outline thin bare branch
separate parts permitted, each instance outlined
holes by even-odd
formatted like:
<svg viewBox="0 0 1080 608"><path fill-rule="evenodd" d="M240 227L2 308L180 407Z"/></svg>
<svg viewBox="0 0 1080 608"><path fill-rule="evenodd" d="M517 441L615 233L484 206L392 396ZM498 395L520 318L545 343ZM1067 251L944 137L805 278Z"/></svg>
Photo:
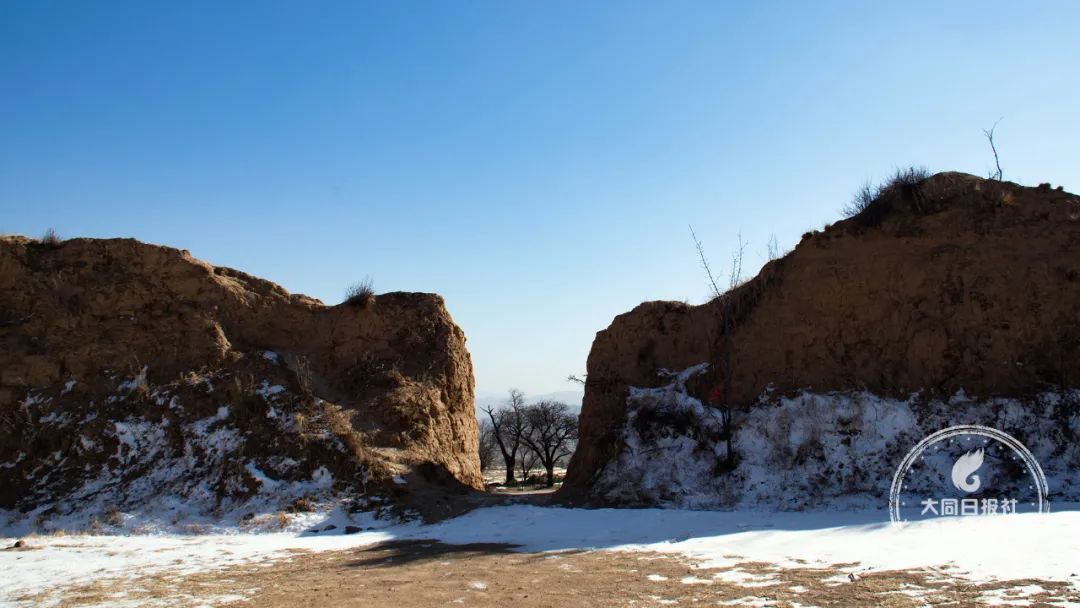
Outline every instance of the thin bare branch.
<svg viewBox="0 0 1080 608"><path fill-rule="evenodd" d="M781 253L779 244L775 234L771 234L767 246L767 251L768 261L772 261L781 257Z"/></svg>
<svg viewBox="0 0 1080 608"><path fill-rule="evenodd" d="M743 260L747 244L744 241L740 231L738 235L738 247L732 256L732 268L729 280L729 290L739 286L742 282Z"/></svg>
<svg viewBox="0 0 1080 608"><path fill-rule="evenodd" d="M1001 116L993 125L989 130L983 128L983 133L987 139L992 150L995 162L996 171L991 173L989 177L998 181L1003 181L1003 174L997 149L994 140L994 135L996 128L1003 118Z"/></svg>
<svg viewBox="0 0 1080 608"><path fill-rule="evenodd" d="M714 297L719 298L723 293L720 289L715 279L710 266L705 255L703 245L696 235L694 229L690 226L690 231L702 266L706 273Z"/></svg>

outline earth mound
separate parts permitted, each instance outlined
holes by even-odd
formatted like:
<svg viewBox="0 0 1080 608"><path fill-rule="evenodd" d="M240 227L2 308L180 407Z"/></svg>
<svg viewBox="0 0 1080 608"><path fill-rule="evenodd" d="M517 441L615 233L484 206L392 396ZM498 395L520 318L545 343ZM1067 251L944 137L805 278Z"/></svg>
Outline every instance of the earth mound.
<svg viewBox="0 0 1080 608"><path fill-rule="evenodd" d="M859 492L879 498L904 452L928 432L949 424L981 422L1015 434L1044 459L1059 496L1075 496L1080 486L1073 478L1080 458L1075 442L1080 432L1080 342L1080 197L1045 184L1035 189L958 173L894 183L857 215L806 235L792 252L765 265L757 277L703 306L649 301L620 316L596 336L589 356L579 444L560 495L564 500L609 504L729 505L749 501L804 506Z"/></svg>
<svg viewBox="0 0 1080 608"><path fill-rule="evenodd" d="M60 243L7 236L0 240L0 509L40 527L75 525L157 525L164 516L176 523L211 518L249 522L260 513L306 511L323 502L346 500L351 510L401 513L412 508L429 511L450 493L482 487L478 458L472 367L463 332L453 322L437 294L390 293L331 306L235 270L209 265L182 251L126 239L75 239Z"/></svg>

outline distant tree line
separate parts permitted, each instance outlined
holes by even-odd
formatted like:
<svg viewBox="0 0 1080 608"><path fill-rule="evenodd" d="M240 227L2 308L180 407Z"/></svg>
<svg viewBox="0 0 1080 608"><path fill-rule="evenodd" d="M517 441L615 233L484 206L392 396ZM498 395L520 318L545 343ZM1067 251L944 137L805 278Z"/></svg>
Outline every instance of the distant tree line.
<svg viewBox="0 0 1080 608"><path fill-rule="evenodd" d="M522 481L527 481L530 472L538 468L544 468L546 475L545 482L549 488L555 483L554 468L564 464L576 447L578 428L578 418L565 403L553 401L543 401L527 404L523 393L515 389L510 391L509 399L503 406L496 408L489 405L481 410L487 416L480 423L480 457L482 470L486 470L501 460L506 470L505 485L516 484L519 472Z"/></svg>

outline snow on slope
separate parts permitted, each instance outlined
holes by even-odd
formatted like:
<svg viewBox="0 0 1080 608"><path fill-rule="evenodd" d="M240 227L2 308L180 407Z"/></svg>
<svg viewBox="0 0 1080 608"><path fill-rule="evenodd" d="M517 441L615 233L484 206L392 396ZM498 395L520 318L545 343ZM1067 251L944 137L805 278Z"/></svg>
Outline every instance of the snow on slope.
<svg viewBox="0 0 1080 608"><path fill-rule="evenodd" d="M936 568L944 575L975 581L1034 579L1067 581L1080 590L1080 511L889 524L885 510L854 512L818 511L788 512L720 511L689 511L673 509L567 509L519 505L484 508L435 525L402 524L350 535L340 535L341 528L327 535L247 534L196 536L119 536L37 537L29 540L35 551L0 551L0 571L5 572L5 584L0 591L0 606L16 606L15 598L32 592L48 592L57 597L65 586L107 579L129 579L141 572L182 574L274 559L287 559L290 550L326 551L347 549L389 540L432 539L451 544L480 543L508 543L526 551L600 550L650 551L688 557L707 568L724 568L748 561L773 563L785 567L825 566L857 563L839 568L845 571Z"/></svg>
<svg viewBox="0 0 1080 608"><path fill-rule="evenodd" d="M701 364L669 375L669 384L656 388L631 388L627 399L628 417L622 432L623 449L602 471L593 489L595 495L616 504L694 508L724 508L760 506L783 509L822 508L876 508L886 501L893 473L908 450L932 432L958 424L982 424L1013 434L1033 452L1048 477L1051 503L1080 499L1080 390L1041 393L1024 400L1005 398L971 399L961 392L945 400L912 395L905 399L888 399L865 391L821 394L803 392L790 398L764 394L754 408L733 413L734 447L738 465L726 474L727 456L721 411L704 405L686 391L686 383L708 366Z"/></svg>
<svg viewBox="0 0 1080 608"><path fill-rule="evenodd" d="M0 509L0 529L18 533L87 530L154 532L210 531L239 526L303 530L309 517L294 513L297 500L327 512L336 507L377 510L382 504L375 492L371 464L349 450L332 421L341 409L316 397L310 403L286 387L252 375L243 383L227 370L188 375L182 380L153 386L147 384L147 365L138 376L121 381L103 403L79 398L68 404L31 390L24 401L26 416L38 420L24 431L55 442L59 448L46 459L27 466L23 452L14 461L0 462L0 470L24 465L25 487L11 490L20 497L12 509ZM263 368L269 376L284 377L287 369ZM78 438L68 446L60 441L65 437Z"/></svg>

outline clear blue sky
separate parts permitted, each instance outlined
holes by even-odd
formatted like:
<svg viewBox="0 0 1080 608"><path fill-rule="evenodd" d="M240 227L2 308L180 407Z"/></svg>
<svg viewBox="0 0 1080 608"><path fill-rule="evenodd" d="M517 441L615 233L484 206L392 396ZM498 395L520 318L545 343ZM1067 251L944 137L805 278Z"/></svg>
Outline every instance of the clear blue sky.
<svg viewBox="0 0 1080 608"><path fill-rule="evenodd" d="M438 291L467 335L481 392L500 392L513 385L531 393L567 390L566 374L583 372L592 336L619 314L650 298L703 301L707 292L686 226L693 223L715 263L722 268L740 230L748 243L748 272L757 271L771 233L788 249L804 232L833 220L859 184L908 163L985 174L992 162L980 131L1004 115L997 135L1007 179L1080 188L1080 3L974 2L607 3L591 2L34 2L0 3L0 232L37 235L52 226L64 236L127 237L189 249L197 257L271 279L289 289L337 303L349 284L369 274L379 290Z"/></svg>

